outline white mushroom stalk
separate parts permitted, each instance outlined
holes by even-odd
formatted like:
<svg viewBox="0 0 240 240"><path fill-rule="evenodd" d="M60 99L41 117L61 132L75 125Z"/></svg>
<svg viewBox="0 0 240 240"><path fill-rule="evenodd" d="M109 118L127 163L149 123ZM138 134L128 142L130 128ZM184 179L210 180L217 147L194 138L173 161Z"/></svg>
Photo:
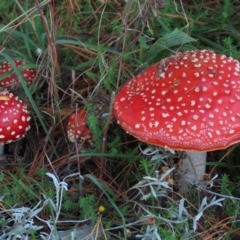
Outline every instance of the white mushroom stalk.
<svg viewBox="0 0 240 240"><path fill-rule="evenodd" d="M4 153L4 144L0 143L0 155L3 155ZM0 158L1 160L1 156Z"/></svg>
<svg viewBox="0 0 240 240"><path fill-rule="evenodd" d="M187 191L189 187L189 185L195 185L203 187L205 186L203 179L206 169L206 161L207 153L205 152L200 152L188 151L186 152L186 156L180 163L181 179L178 181L181 181L179 185L180 187L179 192L183 193Z"/></svg>

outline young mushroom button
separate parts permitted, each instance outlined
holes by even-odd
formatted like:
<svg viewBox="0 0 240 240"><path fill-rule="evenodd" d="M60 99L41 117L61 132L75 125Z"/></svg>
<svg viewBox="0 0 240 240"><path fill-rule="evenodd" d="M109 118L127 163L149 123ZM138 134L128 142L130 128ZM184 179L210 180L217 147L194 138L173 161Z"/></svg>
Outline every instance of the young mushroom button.
<svg viewBox="0 0 240 240"><path fill-rule="evenodd" d="M81 144L82 143L87 143L90 145L94 144L93 143L93 137L92 133L87 125L87 112L83 109L81 108L77 111L75 111L70 114L69 119L67 125L67 132L68 138L70 142L77 142Z"/></svg>
<svg viewBox="0 0 240 240"><path fill-rule="evenodd" d="M177 53L177 54L164 59L157 63L149 67L141 73L126 83L117 95L114 102L114 112L115 116L122 128L140 140L155 145L165 147L175 150L179 150L203 152L226 148L231 145L240 141L240 62L224 55L221 55L209 50L197 50ZM205 170L205 164L206 158L203 153L202 163L197 160L194 163L194 157L191 156L191 162L184 160L183 165L183 172L192 175L189 182L194 183L201 181Z"/></svg>

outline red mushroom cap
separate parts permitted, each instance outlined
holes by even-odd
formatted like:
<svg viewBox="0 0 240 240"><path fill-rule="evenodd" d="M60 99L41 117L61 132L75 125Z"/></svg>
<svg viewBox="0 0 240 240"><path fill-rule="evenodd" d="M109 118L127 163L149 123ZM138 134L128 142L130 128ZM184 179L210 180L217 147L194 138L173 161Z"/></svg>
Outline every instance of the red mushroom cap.
<svg viewBox="0 0 240 240"><path fill-rule="evenodd" d="M209 50L197 50L191 51L181 52L152 65L128 82L120 91L117 95L114 102L114 114L120 125L128 132L137 138L150 144L166 147L177 150L185 150L204 151L222 149L240 141L240 62L224 55L221 55Z"/></svg>
<svg viewBox="0 0 240 240"><path fill-rule="evenodd" d="M13 74L5 78L0 81L0 87L5 88L6 88L16 83L19 83L19 80L16 74ZM36 75L36 70L34 69L25 69L21 71L21 73L27 82L28 84L32 84L33 81ZM1 75L8 72L13 71L11 64L9 62L5 62L1 65L0 66L0 75ZM26 62L19 60L14 60L15 65L18 67L22 66L26 64Z"/></svg>
<svg viewBox="0 0 240 240"><path fill-rule="evenodd" d="M25 136L26 132L30 129L30 125L29 124L30 118L29 113L25 104L19 99L11 93L7 92L0 92L0 143L10 143L10 142L18 140Z"/></svg>
<svg viewBox="0 0 240 240"><path fill-rule="evenodd" d="M85 142L91 145L93 144L92 139L92 134L88 126L87 125L87 112L83 109L82 108L77 111L75 111L70 114L67 126L67 132L68 138L70 142L73 142L78 141L76 142L81 143Z"/></svg>

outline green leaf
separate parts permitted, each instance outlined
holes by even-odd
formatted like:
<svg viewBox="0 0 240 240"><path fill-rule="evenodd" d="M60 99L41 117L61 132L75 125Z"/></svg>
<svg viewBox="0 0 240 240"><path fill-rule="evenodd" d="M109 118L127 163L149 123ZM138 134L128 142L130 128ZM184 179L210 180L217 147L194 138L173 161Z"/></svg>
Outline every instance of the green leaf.
<svg viewBox="0 0 240 240"><path fill-rule="evenodd" d="M196 42L197 40L191 37L185 33L180 30L176 29L174 31L158 39L151 47L148 52L146 56L147 62L152 62L159 52L164 50L175 46L179 46L184 44L192 42Z"/></svg>

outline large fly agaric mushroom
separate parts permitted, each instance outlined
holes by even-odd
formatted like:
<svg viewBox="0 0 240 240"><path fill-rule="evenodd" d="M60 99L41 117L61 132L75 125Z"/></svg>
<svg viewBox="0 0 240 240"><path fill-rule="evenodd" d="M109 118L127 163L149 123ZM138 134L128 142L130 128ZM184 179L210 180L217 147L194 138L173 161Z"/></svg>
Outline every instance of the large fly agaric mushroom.
<svg viewBox="0 0 240 240"><path fill-rule="evenodd" d="M17 83L19 83L19 80L16 74L15 75L14 73L9 76L5 78L0 81L0 87L3 88L7 88ZM33 81L36 75L36 70L34 69L25 69L21 70L21 73L25 79L28 84L32 84ZM0 76L6 73L13 71L11 64L8 62L4 62L2 63L4 64L0 65ZM14 60L15 65L18 67L22 67L27 64L25 61L19 60Z"/></svg>
<svg viewBox="0 0 240 240"><path fill-rule="evenodd" d="M240 141L240 62L224 55L221 55L209 50L198 50L177 53L177 54L164 59L148 68L125 84L117 95L114 102L114 114L120 125L128 132L140 140L151 144L176 150L183 150L187 151L188 158L183 160L182 171L186 180L192 184L199 184L203 180L203 176L205 172L206 156L206 151L209 151L226 148L231 145Z"/></svg>
<svg viewBox="0 0 240 240"><path fill-rule="evenodd" d="M25 104L19 98L15 96L11 93L4 91L5 92L0 92L0 154L3 154L3 145L6 143L10 143L18 140L25 136L26 132L30 129L30 123L29 125L30 118L29 113Z"/></svg>
<svg viewBox="0 0 240 240"><path fill-rule="evenodd" d="M90 145L94 144L93 143L92 138L92 133L87 125L87 112L82 108L81 108L76 111L72 112L69 117L69 119L67 125L67 133L69 141L74 143L75 142L82 144L82 143L86 143Z"/></svg>

